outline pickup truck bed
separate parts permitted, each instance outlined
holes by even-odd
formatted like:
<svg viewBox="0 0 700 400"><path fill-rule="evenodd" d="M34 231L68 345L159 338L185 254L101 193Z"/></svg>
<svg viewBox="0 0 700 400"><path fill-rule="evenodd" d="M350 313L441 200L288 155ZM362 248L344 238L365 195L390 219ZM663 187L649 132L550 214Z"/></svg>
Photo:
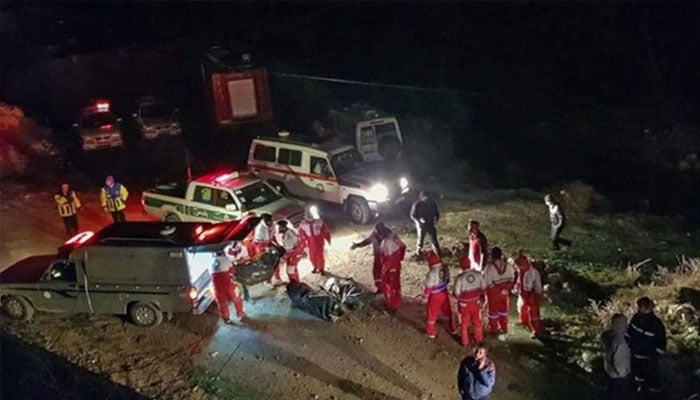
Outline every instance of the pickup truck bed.
<svg viewBox="0 0 700 400"><path fill-rule="evenodd" d="M186 193L187 189L187 183L183 182L179 182L175 183L171 183L156 185L154 188L148 189L148 192L162 195L176 197L181 198L185 198Z"/></svg>

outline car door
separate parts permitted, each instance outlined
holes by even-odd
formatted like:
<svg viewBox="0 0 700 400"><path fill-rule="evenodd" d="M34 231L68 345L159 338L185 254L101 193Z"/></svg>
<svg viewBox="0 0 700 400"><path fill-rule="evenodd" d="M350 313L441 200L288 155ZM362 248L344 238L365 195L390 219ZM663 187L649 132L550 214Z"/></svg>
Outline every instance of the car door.
<svg viewBox="0 0 700 400"><path fill-rule="evenodd" d="M358 131L356 148L365 161L369 161L378 158L378 142L375 130L373 126L369 125L367 126L358 126Z"/></svg>
<svg viewBox="0 0 700 400"><path fill-rule="evenodd" d="M194 189L192 202L187 208L186 213L191 216L193 221L212 222L235 220L240 217L240 207L236 204L233 195L228 190L215 188L205 185L196 185Z"/></svg>
<svg viewBox="0 0 700 400"><path fill-rule="evenodd" d="M326 158L310 156L309 170L308 173L310 185L309 188L314 196L308 196L321 200L334 203L339 203L339 185L335 177L329 162Z"/></svg>
<svg viewBox="0 0 700 400"><path fill-rule="evenodd" d="M36 308L52 312L63 312L78 313L89 312L89 308L85 291L85 287L78 278L81 274L76 272L76 266L73 262L65 261L54 263L43 279L37 285L37 295L33 300L35 304Z"/></svg>

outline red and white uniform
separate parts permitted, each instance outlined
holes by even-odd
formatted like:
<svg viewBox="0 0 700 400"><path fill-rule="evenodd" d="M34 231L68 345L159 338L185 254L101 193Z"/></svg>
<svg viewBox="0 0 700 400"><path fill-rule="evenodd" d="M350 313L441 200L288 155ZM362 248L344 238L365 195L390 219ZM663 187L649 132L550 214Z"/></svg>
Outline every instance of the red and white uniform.
<svg viewBox="0 0 700 400"><path fill-rule="evenodd" d="M482 248L482 242L478 236L479 235L470 235L469 244L469 251L468 255L471 269L477 271L481 271L484 261L484 254L486 250Z"/></svg>
<svg viewBox="0 0 700 400"><path fill-rule="evenodd" d="M430 269L426 276L426 280L424 293L427 298L427 318L426 333L432 339L436 336L435 327L436 321L441 314L449 320L451 332L457 332L456 322L453 317L448 291L448 287L450 279L449 269L443 266L440 259L434 252L430 252L427 258L429 269Z"/></svg>
<svg viewBox="0 0 700 400"><path fill-rule="evenodd" d="M230 316L228 305L229 301L233 302L236 314L239 319L246 315L243 310L243 304L240 298L236 292L237 285L232 280L235 270L227 255L225 255L216 256L211 265L209 270L211 275L214 294L221 318L225 320L229 320Z"/></svg>
<svg viewBox="0 0 700 400"><path fill-rule="evenodd" d="M474 338L478 344L483 341L483 334L481 312L481 300L486 289L486 283L481 272L470 268L470 261L467 256L459 260L463 270L464 271L457 276L454 288L453 293L458 302L458 308L461 319L461 342L464 347L469 346L469 339L468 328L472 324L474 332Z"/></svg>
<svg viewBox="0 0 700 400"><path fill-rule="evenodd" d="M303 247L301 246L301 242L297 233L292 229L288 229L283 233L278 233L277 238L277 242L285 249L285 253L281 261L285 262L287 275L290 282L300 282L297 266L303 255ZM279 265L275 272L275 277L279 280L280 279Z"/></svg>
<svg viewBox="0 0 700 400"><path fill-rule="evenodd" d="M507 334L508 328L509 304L511 290L515 284L516 276L516 271L514 266L499 258L488 263L485 270L484 275L487 287L487 291L486 295L487 299L488 309L489 331L493 333L502 332Z"/></svg>
<svg viewBox="0 0 700 400"><path fill-rule="evenodd" d="M331 244L331 237L330 230L322 219L309 220L307 219L302 222L299 227L299 233L303 248L308 248L309 252L309 258L314 270L323 273L325 268L325 243Z"/></svg>
<svg viewBox="0 0 700 400"><path fill-rule="evenodd" d="M371 244L373 251L373 275L374 283L376 288L379 293L383 292L382 277L382 267L380 253L379 251L381 240L376 232L373 230L368 237L367 237L362 241L356 244L356 247L363 247L367 246Z"/></svg>
<svg viewBox="0 0 700 400"><path fill-rule="evenodd" d="M254 236L253 241L255 248L256 254L258 254L266 251L269 247L273 238L273 227L266 225L264 221L260 220L254 231Z"/></svg>
<svg viewBox="0 0 700 400"><path fill-rule="evenodd" d="M227 248L226 253L228 257L234 266L234 268L245 264L251 259L251 252L247 245L243 242L236 242Z"/></svg>
<svg viewBox="0 0 700 400"><path fill-rule="evenodd" d="M388 310L395 311L399 309L401 305L401 290L400 273L402 264L406 251L406 245L393 233L389 233L381 242L379 248L379 253L382 269L382 281L383 291L386 301L386 306Z"/></svg>
<svg viewBox="0 0 700 400"><path fill-rule="evenodd" d="M533 334L538 334L541 332L540 317L540 307L542 295L542 285L539 271L533 267L525 255L521 255L516 258L515 263L519 269L519 275L517 285L519 294L518 303L520 322L529 328Z"/></svg>

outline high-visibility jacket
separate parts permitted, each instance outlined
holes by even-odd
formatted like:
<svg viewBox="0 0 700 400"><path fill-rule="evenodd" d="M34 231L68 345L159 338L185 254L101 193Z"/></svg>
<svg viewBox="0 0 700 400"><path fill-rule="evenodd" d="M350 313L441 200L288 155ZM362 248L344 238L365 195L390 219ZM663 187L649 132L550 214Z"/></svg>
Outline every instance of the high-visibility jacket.
<svg viewBox="0 0 700 400"><path fill-rule="evenodd" d="M431 266L429 271L426 275L426 280L424 293L427 295L440 293L443 292L447 292L450 279L449 269L444 266L441 263Z"/></svg>
<svg viewBox="0 0 700 400"><path fill-rule="evenodd" d="M111 212L123 211L126 207L126 203L129 194L126 188L120 183L116 183L111 187L103 186L100 193L100 202L102 207L107 209Z"/></svg>
<svg viewBox="0 0 700 400"><path fill-rule="evenodd" d="M311 221L307 220L303 221L299 226L300 239L304 247L308 246L311 251L324 248L324 243L326 242L330 243L331 239L330 230L323 220L319 219L316 219Z"/></svg>
<svg viewBox="0 0 700 400"><path fill-rule="evenodd" d="M481 272L470 269L467 269L458 275L455 281L455 285L453 291L454 296L458 299L459 303L465 303L479 301L486 289L486 283Z"/></svg>
<svg viewBox="0 0 700 400"><path fill-rule="evenodd" d="M74 215L78 212L76 211L82 206L77 196L74 191L70 190L67 194L60 193L60 192L54 195L54 199L57 205L58 214L62 217L69 217Z"/></svg>
<svg viewBox="0 0 700 400"><path fill-rule="evenodd" d="M395 234L391 233L381 241L379 252L382 266L382 271L400 270L402 262L405 256L406 246Z"/></svg>
<svg viewBox="0 0 700 400"><path fill-rule="evenodd" d="M516 279L516 271L514 266L505 262L503 259L497 259L488 263L484 273L486 284L489 291L494 290L494 292L499 293L503 290L510 291L514 286Z"/></svg>
<svg viewBox="0 0 700 400"><path fill-rule="evenodd" d="M521 269L520 272L517 283L519 294L524 300L535 299L539 299L543 292L541 279L539 271L535 267L530 267L524 270Z"/></svg>

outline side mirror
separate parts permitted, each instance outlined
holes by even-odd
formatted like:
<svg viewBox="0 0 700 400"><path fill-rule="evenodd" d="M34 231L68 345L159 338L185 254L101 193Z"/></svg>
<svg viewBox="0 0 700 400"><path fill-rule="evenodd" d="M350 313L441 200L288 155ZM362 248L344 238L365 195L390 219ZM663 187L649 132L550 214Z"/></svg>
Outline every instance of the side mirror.
<svg viewBox="0 0 700 400"><path fill-rule="evenodd" d="M238 207L234 204L226 204L224 208L225 208L226 211L237 211L238 209Z"/></svg>

